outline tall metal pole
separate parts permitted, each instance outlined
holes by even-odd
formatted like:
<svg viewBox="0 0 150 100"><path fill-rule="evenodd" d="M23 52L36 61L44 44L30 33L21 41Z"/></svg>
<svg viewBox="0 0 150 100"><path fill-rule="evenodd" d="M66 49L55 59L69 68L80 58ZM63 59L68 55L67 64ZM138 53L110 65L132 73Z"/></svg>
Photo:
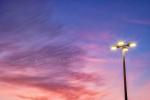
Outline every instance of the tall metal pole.
<svg viewBox="0 0 150 100"><path fill-rule="evenodd" d="M132 42L126 43L123 41L119 41L119 42L111 47L111 50L116 51L114 50L121 49L122 50L122 54L123 64L123 72L124 86L124 94L125 100L128 100L127 88L127 84L126 73L126 66L125 55L128 50L129 47L132 47L130 48L136 47L136 43Z"/></svg>
<svg viewBox="0 0 150 100"><path fill-rule="evenodd" d="M124 84L124 92L125 100L128 100L127 90L127 86L126 73L126 65L125 56L125 52L122 51L123 63L123 72Z"/></svg>

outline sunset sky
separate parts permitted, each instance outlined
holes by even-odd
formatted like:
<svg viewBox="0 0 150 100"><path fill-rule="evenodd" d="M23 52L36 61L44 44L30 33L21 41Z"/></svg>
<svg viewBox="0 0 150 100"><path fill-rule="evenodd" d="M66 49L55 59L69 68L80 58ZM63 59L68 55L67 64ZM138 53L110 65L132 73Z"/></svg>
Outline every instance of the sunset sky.
<svg viewBox="0 0 150 100"><path fill-rule="evenodd" d="M150 5L150 0L0 0L0 100L124 100L123 80L121 51L113 52L110 50L110 46L120 40L137 42L137 47L129 50L126 56L127 60L127 76L128 94L129 100L150 100L150 60Z"/></svg>

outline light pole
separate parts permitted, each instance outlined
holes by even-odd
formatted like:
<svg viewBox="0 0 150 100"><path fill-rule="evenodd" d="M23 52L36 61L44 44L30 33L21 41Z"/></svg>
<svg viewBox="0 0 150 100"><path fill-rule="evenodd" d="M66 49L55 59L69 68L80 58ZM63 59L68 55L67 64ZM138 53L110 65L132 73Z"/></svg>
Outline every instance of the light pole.
<svg viewBox="0 0 150 100"><path fill-rule="evenodd" d="M132 42L126 43L123 41L119 41L117 44L112 46L111 49L112 50L114 51L118 49L121 49L122 53L123 65L123 72L124 86L124 92L125 100L128 100L127 88L127 84L126 73L126 66L125 55L128 50L128 48L132 47L130 48L136 47L136 43Z"/></svg>

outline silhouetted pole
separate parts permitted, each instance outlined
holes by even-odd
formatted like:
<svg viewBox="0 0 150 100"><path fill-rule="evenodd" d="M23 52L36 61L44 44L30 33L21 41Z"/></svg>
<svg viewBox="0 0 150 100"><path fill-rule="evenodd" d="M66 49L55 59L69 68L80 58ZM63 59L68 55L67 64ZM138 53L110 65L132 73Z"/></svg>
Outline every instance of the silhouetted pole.
<svg viewBox="0 0 150 100"><path fill-rule="evenodd" d="M125 100L128 100L127 88L127 84L126 73L126 65L125 56L125 52L122 51L123 63L123 71L124 83L124 92Z"/></svg>
<svg viewBox="0 0 150 100"><path fill-rule="evenodd" d="M136 47L136 43L132 42L126 43L123 41L119 41L119 42L111 47L111 50L116 51L117 49L121 49L122 53L123 65L123 72L124 86L124 92L125 100L128 100L127 89L127 85L126 72L126 66L125 55L128 50L128 48L132 47L130 48Z"/></svg>

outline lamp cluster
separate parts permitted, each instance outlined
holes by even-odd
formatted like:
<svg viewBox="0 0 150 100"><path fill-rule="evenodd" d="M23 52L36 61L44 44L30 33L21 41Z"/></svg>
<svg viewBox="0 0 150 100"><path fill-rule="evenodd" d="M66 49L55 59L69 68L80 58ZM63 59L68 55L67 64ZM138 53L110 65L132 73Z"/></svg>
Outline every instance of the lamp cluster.
<svg viewBox="0 0 150 100"><path fill-rule="evenodd" d="M125 43L125 41L118 41L117 44L112 46L111 49L113 51L118 50L116 49L120 49L124 52L127 52L129 47L133 48L136 47L136 43L134 42Z"/></svg>

